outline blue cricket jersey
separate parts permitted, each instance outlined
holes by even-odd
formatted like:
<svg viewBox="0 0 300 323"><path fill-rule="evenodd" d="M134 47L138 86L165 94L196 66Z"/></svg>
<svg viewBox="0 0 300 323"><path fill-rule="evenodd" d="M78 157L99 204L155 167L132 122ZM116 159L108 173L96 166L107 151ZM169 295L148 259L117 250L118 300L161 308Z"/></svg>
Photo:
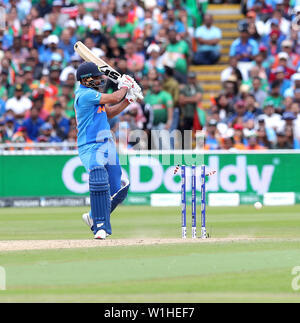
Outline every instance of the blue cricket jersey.
<svg viewBox="0 0 300 323"><path fill-rule="evenodd" d="M78 132L77 139L78 143L78 147L88 144L92 144L102 142L106 139L112 137L110 126L108 122L107 115L105 110L105 106L100 104L101 93L97 92L97 91L87 87L80 85L78 89L75 92L75 104L74 104L76 116Z"/></svg>

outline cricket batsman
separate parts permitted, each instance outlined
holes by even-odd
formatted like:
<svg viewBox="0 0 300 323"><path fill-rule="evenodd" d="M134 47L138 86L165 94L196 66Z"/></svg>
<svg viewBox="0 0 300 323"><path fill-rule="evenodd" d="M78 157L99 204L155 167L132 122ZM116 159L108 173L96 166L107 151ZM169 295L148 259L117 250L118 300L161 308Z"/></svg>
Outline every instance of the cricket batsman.
<svg viewBox="0 0 300 323"><path fill-rule="evenodd" d="M127 75L123 75L120 80L118 86L118 90L111 94L103 93L106 82L106 76L99 69L97 65L91 62L84 62L78 67L76 75L77 79L81 84L75 93L75 102L74 104L76 116L78 133L77 143L79 156L85 168L89 174L89 186L90 194L91 212L83 214L83 220L90 227L94 234L94 239L104 239L112 233L110 221L110 213L126 198L129 187L129 181L121 183L121 169L116 148L107 118L112 118L120 113L131 103L135 102L141 90L133 78Z"/></svg>

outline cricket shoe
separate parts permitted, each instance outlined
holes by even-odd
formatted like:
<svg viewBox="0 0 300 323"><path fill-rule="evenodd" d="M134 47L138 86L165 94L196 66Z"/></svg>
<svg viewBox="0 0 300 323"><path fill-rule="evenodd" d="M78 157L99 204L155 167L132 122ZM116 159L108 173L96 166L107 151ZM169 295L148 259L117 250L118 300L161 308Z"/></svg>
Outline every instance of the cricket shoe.
<svg viewBox="0 0 300 323"><path fill-rule="evenodd" d="M95 233L94 239L105 240L107 235L105 230L101 229L98 231L97 231L96 235Z"/></svg>
<svg viewBox="0 0 300 323"><path fill-rule="evenodd" d="M93 220L90 216L89 213L84 213L82 216L83 221L84 221L89 228L93 231Z"/></svg>

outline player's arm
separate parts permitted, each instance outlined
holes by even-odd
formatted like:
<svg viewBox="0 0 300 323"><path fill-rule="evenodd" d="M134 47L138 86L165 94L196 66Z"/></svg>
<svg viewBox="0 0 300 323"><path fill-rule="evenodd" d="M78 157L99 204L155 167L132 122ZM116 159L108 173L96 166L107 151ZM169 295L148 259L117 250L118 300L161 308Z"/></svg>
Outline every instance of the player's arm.
<svg viewBox="0 0 300 323"><path fill-rule="evenodd" d="M116 104L123 100L124 98L127 93L128 89L127 87L122 87L122 88L110 94L102 93L101 96L100 100L100 104Z"/></svg>
<svg viewBox="0 0 300 323"><path fill-rule="evenodd" d="M116 116L122 112L130 103L126 98L119 103L115 105L111 106L107 106L105 107L106 113L108 118L112 118Z"/></svg>
<svg viewBox="0 0 300 323"><path fill-rule="evenodd" d="M115 105L111 106L106 106L106 113L108 118L112 118L119 114L130 104L136 102L137 99L139 94L139 89L132 89L128 91L124 99L119 103Z"/></svg>

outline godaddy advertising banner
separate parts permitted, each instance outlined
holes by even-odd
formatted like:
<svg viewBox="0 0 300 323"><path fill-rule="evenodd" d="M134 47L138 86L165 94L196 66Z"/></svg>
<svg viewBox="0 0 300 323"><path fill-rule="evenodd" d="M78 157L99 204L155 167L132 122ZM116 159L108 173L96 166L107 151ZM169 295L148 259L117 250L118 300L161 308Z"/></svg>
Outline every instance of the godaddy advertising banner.
<svg viewBox="0 0 300 323"><path fill-rule="evenodd" d="M198 174L200 174L200 165L205 162L208 171L216 169L216 174L207 178L206 187L208 205L235 205L251 203L258 201L271 205L300 203L300 153L277 151L273 153L210 153L204 156L177 152L171 155L146 153L119 156L124 176L128 177L131 183L129 194L125 203L129 204L174 205L180 205L180 168L178 173L174 174L175 165L187 164L187 191L191 191L191 164L199 165ZM0 199L6 199L12 197L33 197L37 198L56 197L72 198L77 197L84 199L88 194L88 175L82 165L78 156L74 155L0 155ZM197 175L197 188L200 193L200 179Z"/></svg>

